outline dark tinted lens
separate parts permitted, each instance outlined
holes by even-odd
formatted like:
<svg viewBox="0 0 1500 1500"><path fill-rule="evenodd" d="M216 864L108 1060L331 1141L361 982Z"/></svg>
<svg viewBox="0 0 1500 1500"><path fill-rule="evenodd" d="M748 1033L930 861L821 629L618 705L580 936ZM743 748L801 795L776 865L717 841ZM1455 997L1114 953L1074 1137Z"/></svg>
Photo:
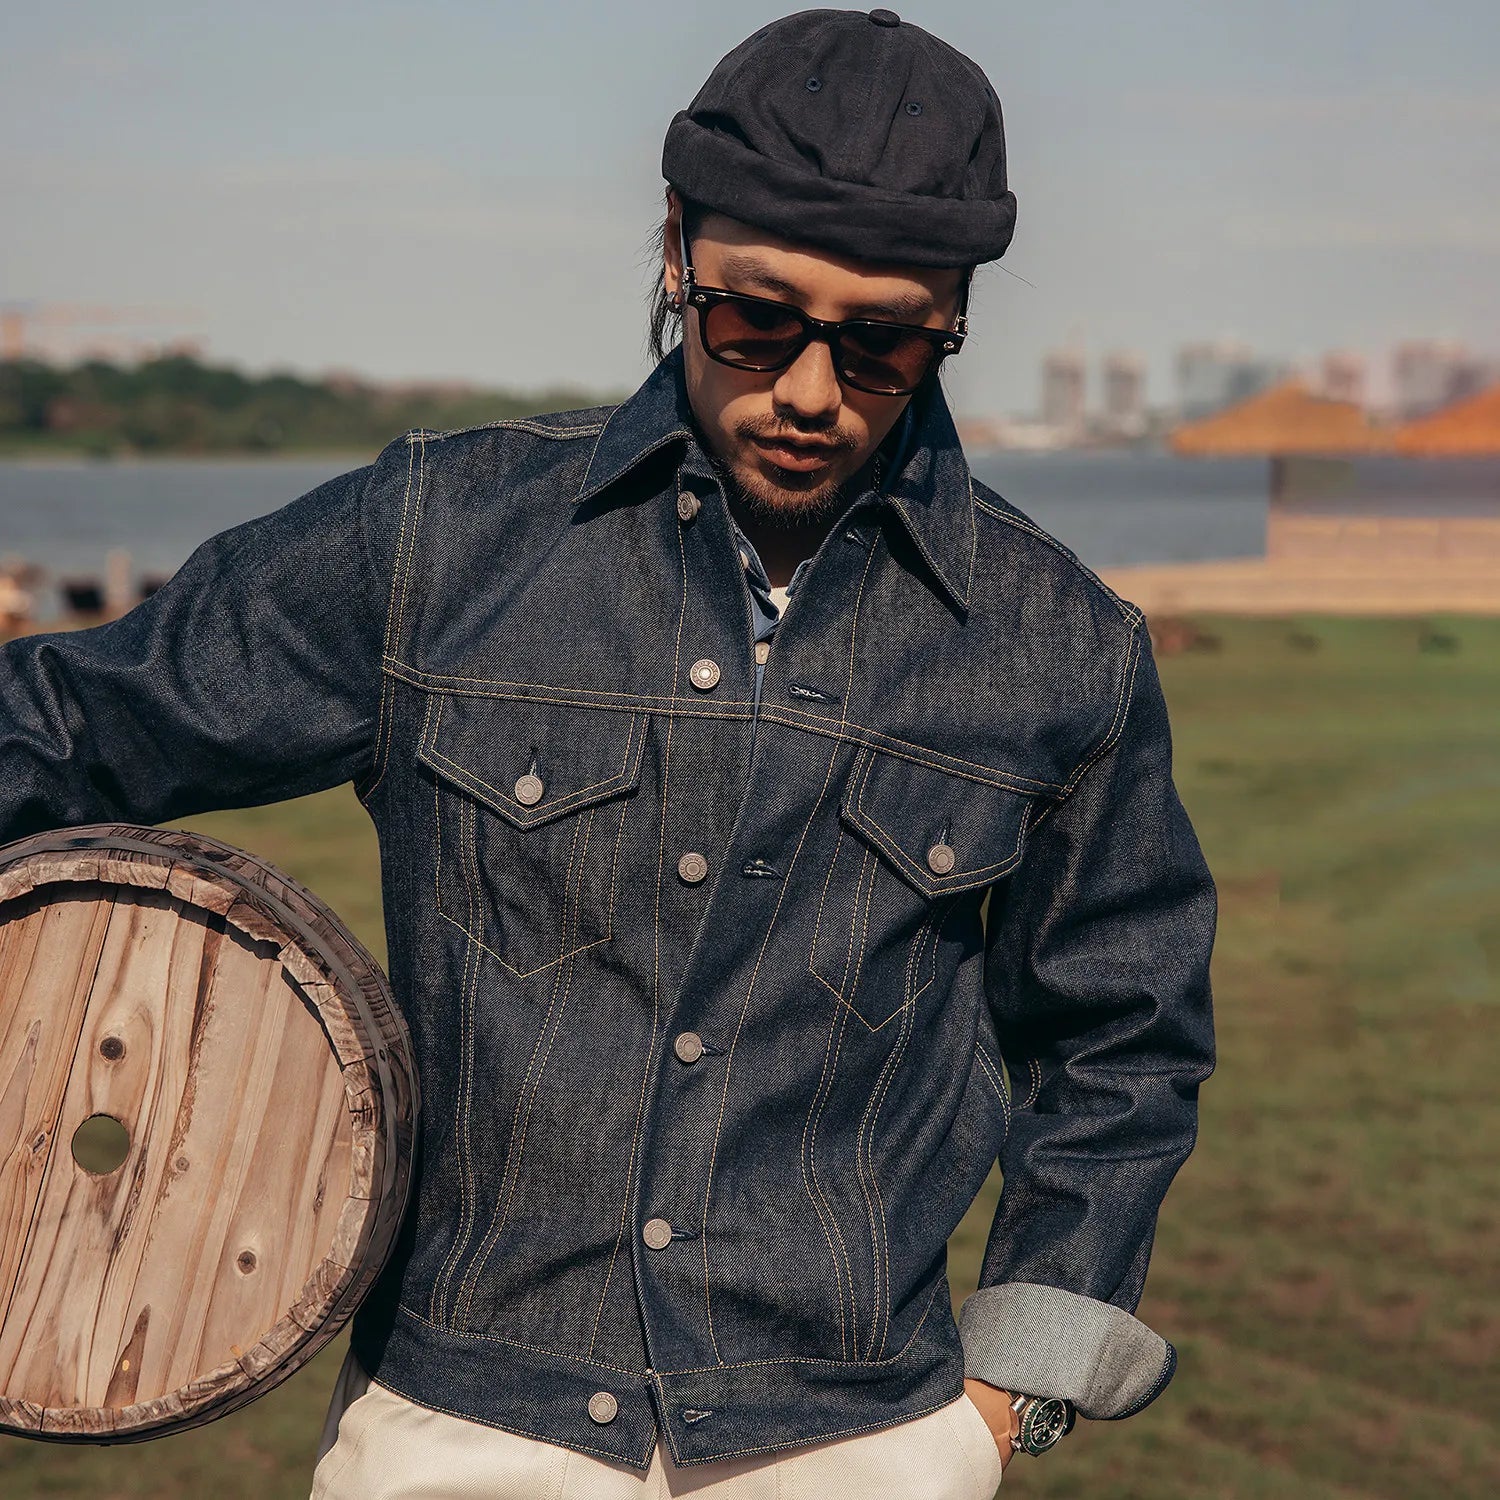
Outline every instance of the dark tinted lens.
<svg viewBox="0 0 1500 1500"><path fill-rule="evenodd" d="M918 333L872 323L851 324L840 341L841 374L852 384L871 391L895 393L913 390L925 376L938 354L935 343Z"/></svg>
<svg viewBox="0 0 1500 1500"><path fill-rule="evenodd" d="M700 309L705 344L716 358L751 369L773 369L789 360L803 342L803 326L793 313L774 305L745 299L733 301L717 301L706 309Z"/></svg>

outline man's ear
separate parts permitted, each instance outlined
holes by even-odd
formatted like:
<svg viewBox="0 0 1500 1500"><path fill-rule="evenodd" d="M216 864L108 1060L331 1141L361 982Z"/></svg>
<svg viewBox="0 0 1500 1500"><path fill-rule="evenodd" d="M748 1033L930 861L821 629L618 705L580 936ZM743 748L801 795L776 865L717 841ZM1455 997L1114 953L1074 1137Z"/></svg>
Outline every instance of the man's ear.
<svg viewBox="0 0 1500 1500"><path fill-rule="evenodd" d="M668 207L664 235L664 265L663 269L664 287L669 301L675 298L680 288L682 270L680 229L682 204L674 189L669 188L667 194Z"/></svg>

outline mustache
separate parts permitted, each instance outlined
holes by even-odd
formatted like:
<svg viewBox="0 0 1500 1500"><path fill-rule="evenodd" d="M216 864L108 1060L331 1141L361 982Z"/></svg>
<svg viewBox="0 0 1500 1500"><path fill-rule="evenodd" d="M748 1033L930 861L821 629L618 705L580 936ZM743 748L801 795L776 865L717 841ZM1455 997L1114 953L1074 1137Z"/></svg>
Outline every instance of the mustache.
<svg viewBox="0 0 1500 1500"><path fill-rule="evenodd" d="M775 417L747 418L736 424L736 435L743 440L758 439L772 442L785 441L816 442L832 448L846 451L858 448L861 442L857 437L834 424L818 426L789 424Z"/></svg>

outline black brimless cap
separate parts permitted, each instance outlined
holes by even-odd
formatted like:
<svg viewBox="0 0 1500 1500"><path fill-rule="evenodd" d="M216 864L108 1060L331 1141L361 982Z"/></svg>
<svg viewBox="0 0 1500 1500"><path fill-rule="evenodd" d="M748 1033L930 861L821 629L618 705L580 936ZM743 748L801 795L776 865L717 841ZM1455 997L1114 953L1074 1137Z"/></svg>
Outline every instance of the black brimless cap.
<svg viewBox="0 0 1500 1500"><path fill-rule="evenodd" d="M860 11L817 9L790 15L759 29L720 61L687 110L674 115L663 146L662 175L692 200L759 228L859 259L948 267L973 265L1002 257L1014 234L1016 199L1008 189L1001 103L981 68L954 48L888 10Z"/></svg>

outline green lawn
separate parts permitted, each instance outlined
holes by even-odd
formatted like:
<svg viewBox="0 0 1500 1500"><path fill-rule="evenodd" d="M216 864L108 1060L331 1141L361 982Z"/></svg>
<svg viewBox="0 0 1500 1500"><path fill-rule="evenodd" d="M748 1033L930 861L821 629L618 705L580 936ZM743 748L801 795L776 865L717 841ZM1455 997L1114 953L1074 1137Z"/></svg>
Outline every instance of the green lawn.
<svg viewBox="0 0 1500 1500"><path fill-rule="evenodd" d="M1177 779L1221 887L1221 923L1215 970L1220 1066L1203 1089L1200 1143L1167 1198L1141 1316L1180 1347L1177 1379L1150 1409L1120 1424L1083 1422L1052 1456L1012 1462L1002 1490L1092 1500L1186 1500L1201 1497L1489 1497L1500 1493L1500 1305L1494 1268L1500 1236L1494 1157L1499 1136L1500 975L1500 621L1201 620L1218 645L1162 660L1174 716ZM344 1340L245 1413L150 1445L76 1449L0 1439L0 1494L277 1500L306 1497L318 1435ZM264 854L310 884L382 954L372 832L346 788L294 805L202 818L193 825ZM999 1184L994 1176L952 1241L955 1301L970 1292Z"/></svg>

